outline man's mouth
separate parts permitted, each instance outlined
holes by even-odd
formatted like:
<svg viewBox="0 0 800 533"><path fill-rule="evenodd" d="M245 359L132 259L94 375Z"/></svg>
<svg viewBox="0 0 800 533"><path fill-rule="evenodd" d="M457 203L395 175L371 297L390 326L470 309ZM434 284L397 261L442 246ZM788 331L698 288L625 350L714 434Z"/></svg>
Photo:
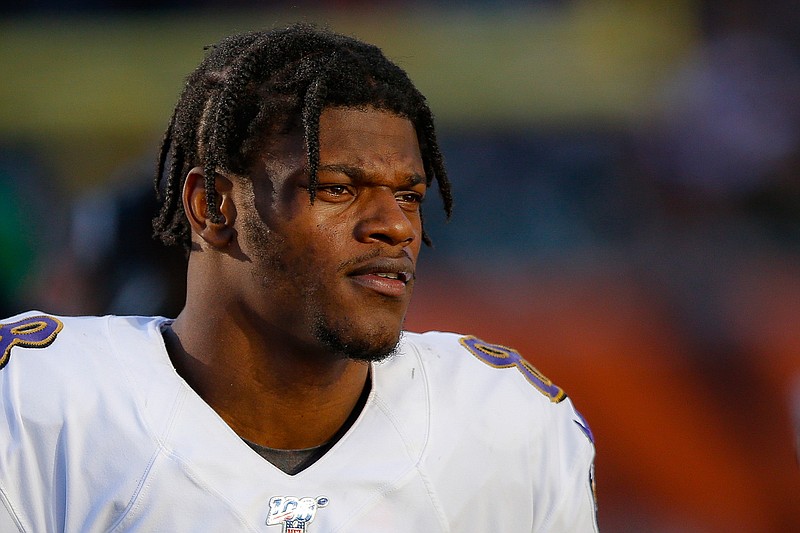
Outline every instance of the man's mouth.
<svg viewBox="0 0 800 533"><path fill-rule="evenodd" d="M348 273L349 277L360 285L382 295L396 298L407 295L407 286L414 278L413 262L407 257L400 258L375 258L360 265Z"/></svg>

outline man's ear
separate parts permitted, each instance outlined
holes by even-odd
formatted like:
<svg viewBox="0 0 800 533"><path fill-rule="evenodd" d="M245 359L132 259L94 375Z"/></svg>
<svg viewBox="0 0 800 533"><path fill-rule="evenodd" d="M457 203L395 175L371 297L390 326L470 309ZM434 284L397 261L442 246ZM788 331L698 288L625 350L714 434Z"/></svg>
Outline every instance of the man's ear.
<svg viewBox="0 0 800 533"><path fill-rule="evenodd" d="M223 248L231 243L235 236L235 231L233 227L236 215L236 209L231 196L232 184L230 180L222 176L217 176L215 180L215 199L218 212L220 216L218 221L213 221L209 212L205 188L205 177L202 167L194 167L189 172L185 181L182 193L183 207L193 232L214 248Z"/></svg>

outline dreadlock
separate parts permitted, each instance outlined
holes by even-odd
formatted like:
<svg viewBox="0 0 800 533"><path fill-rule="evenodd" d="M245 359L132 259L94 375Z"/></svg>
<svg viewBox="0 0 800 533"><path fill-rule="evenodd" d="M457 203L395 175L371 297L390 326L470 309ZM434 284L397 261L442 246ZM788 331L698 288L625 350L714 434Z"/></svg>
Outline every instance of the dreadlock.
<svg viewBox="0 0 800 533"><path fill-rule="evenodd" d="M155 185L161 209L153 222L155 235L168 245L179 244L188 250L191 242L190 226L184 212L180 192L190 168L201 166L204 171L204 183L209 215L214 222L221 218L216 202L215 181L218 174L248 175L268 133L301 127L307 152L310 202L315 200L319 159L319 119L324 107L370 107L391 112L410 120L416 129L428 186L436 179L448 219L452 210L451 188L436 137L433 116L424 97L416 88L402 69L387 59L376 46L306 24L296 24L284 29L267 32L253 32L232 36L211 47L207 56L187 80L164 135L157 163ZM423 242L431 244L423 229Z"/></svg>

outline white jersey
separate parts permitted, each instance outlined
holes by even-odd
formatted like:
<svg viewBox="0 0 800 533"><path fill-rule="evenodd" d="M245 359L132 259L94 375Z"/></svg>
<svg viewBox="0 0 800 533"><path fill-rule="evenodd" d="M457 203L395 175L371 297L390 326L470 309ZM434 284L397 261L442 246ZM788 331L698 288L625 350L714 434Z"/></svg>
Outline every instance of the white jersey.
<svg viewBox="0 0 800 533"><path fill-rule="evenodd" d="M510 349L486 344L475 338L447 333L403 334L398 355L372 366L372 389L361 414L346 434L311 467L290 476L260 457L175 373L159 330L166 319L149 317L58 318L38 313L28 313L0 322L0 531L57 532L144 531L148 532L243 531L266 533L395 532L593 532L597 530L591 474L594 452L589 429L563 393Z"/></svg>

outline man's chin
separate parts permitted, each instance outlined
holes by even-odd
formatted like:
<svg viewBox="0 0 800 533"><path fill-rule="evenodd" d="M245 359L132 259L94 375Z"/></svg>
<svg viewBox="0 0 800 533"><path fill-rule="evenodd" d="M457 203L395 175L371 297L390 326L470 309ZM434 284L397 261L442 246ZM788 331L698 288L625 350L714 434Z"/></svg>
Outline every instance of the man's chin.
<svg viewBox="0 0 800 533"><path fill-rule="evenodd" d="M394 355L397 351L400 338L400 331L390 333L383 331L356 335L353 327L331 327L325 324L318 323L315 328L315 336L320 342L334 353L348 359L365 362L376 362L384 360Z"/></svg>
<svg viewBox="0 0 800 533"><path fill-rule="evenodd" d="M398 349L398 341L393 344L393 345L380 348L382 349L362 350L357 351L353 350L349 352L344 352L343 355L352 360L364 362L379 362L388 359L397 353Z"/></svg>

